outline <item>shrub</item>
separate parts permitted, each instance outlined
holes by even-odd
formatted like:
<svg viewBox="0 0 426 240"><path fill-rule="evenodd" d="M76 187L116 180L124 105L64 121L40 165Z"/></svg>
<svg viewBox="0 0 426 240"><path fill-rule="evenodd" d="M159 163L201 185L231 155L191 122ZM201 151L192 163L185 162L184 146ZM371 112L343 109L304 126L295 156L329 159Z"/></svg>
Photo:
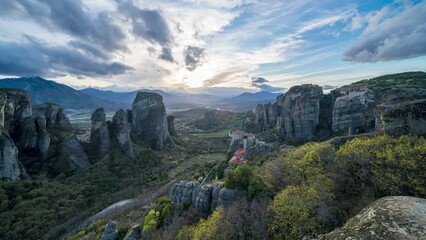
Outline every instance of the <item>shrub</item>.
<svg viewBox="0 0 426 240"><path fill-rule="evenodd" d="M268 190L265 184L262 179L259 175L255 173L252 167L248 165L240 165L234 170L228 170L226 174L226 178L224 186L231 189L237 189L242 190L249 199L259 197L268 194Z"/></svg>

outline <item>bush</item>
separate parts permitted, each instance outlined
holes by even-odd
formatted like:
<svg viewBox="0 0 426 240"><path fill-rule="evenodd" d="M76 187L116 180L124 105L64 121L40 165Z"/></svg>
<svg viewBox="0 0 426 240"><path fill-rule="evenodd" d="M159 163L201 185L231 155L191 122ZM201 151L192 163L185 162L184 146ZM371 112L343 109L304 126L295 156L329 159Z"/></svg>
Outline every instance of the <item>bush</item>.
<svg viewBox="0 0 426 240"><path fill-rule="evenodd" d="M237 189L242 190L249 199L253 199L254 198L263 196L268 194L268 190L265 184L262 179L259 175L255 173L252 167L248 165L240 165L234 170L228 170L226 174L226 178L224 186L231 189Z"/></svg>
<svg viewBox="0 0 426 240"><path fill-rule="evenodd" d="M150 232L154 231L157 227L159 223L160 213L159 211L151 210L150 210L146 217L145 217L142 231L145 232Z"/></svg>
<svg viewBox="0 0 426 240"><path fill-rule="evenodd" d="M315 212L320 203L320 199L316 190L309 187L293 186L289 186L280 194L276 196L270 206L270 210L272 215L272 221L269 227L269 234L275 239L302 239L304 236L319 232L320 228L320 223L316 216Z"/></svg>

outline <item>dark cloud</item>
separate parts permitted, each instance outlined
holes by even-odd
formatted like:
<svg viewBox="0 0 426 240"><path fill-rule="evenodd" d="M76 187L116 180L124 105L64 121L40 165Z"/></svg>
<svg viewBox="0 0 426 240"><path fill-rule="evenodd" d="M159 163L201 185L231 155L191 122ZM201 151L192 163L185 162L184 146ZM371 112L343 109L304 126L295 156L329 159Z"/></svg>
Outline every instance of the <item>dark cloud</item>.
<svg viewBox="0 0 426 240"><path fill-rule="evenodd" d="M171 50L170 48L164 47L162 49L161 55L159 57L160 59L174 63L175 63L175 61L172 55Z"/></svg>
<svg viewBox="0 0 426 240"><path fill-rule="evenodd" d="M265 83L270 82L264 78L260 77L252 77L252 84L258 84Z"/></svg>
<svg viewBox="0 0 426 240"><path fill-rule="evenodd" d="M388 19L382 22L374 32L363 34L344 54L344 60L358 62L372 62L396 60L409 58L426 55L426 24L425 20L426 6L426 2L422 2L405 10L400 14L394 17Z"/></svg>
<svg viewBox="0 0 426 240"><path fill-rule="evenodd" d="M41 1L25 0L2 0L0 7L4 10L0 11L3 17L13 16L18 13L28 18L32 18L43 26L54 30L58 30L93 44L102 46L106 51L121 50L127 50L126 46L124 42L125 36L119 27L113 23L109 13L103 12L94 15L87 12L81 0L45 0Z"/></svg>
<svg viewBox="0 0 426 240"><path fill-rule="evenodd" d="M274 87L269 84L267 84L269 81L262 77L252 77L252 79L251 86L260 89L261 91L272 92L278 92L284 90L284 88L276 87Z"/></svg>
<svg viewBox="0 0 426 240"><path fill-rule="evenodd" d="M192 46L188 46L184 51L185 61L186 68L191 71L195 70L195 69L203 64L203 61L206 55L205 50L204 48L196 47Z"/></svg>
<svg viewBox="0 0 426 240"><path fill-rule="evenodd" d="M47 77L63 76L69 74L80 76L104 76L121 74L132 69L124 64L116 62L101 61L95 58L89 57L69 46L49 46L44 43L28 37L23 43L9 42L0 42L0 51L2 54L0 58L0 74L21 76L26 75L37 75Z"/></svg>
<svg viewBox="0 0 426 240"><path fill-rule="evenodd" d="M170 47L170 45L173 40L170 30L166 21L162 15L159 10L152 10L142 9L135 5L132 0L115 0L118 4L118 11L120 12L131 21L133 33L137 36L149 41L153 43L157 43L161 45L161 46Z"/></svg>

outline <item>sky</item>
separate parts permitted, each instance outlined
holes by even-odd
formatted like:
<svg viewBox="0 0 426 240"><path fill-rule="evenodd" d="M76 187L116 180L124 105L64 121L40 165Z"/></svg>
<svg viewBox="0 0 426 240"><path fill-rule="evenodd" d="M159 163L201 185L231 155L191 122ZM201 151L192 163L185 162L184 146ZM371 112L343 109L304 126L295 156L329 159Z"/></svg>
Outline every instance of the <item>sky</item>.
<svg viewBox="0 0 426 240"><path fill-rule="evenodd" d="M78 88L92 87L121 91L145 88L217 94L264 91L281 92L295 85L311 83L330 88L385 74L409 71L426 71L426 1L344 0L145 0L0 0L0 77L39 76Z"/></svg>

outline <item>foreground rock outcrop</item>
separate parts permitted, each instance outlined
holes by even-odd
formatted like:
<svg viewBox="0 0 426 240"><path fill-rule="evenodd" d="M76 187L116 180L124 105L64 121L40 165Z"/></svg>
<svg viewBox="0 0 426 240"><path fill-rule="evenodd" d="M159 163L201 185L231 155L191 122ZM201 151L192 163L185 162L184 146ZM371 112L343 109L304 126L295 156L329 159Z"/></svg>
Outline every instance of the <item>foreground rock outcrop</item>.
<svg viewBox="0 0 426 240"><path fill-rule="evenodd" d="M110 220L106 225L101 239L104 240L115 240L115 239L117 235L117 222L113 221Z"/></svg>
<svg viewBox="0 0 426 240"><path fill-rule="evenodd" d="M8 131L4 128L0 126L0 179L5 179L15 181L20 179L20 171L18 159L18 150L13 141L10 137Z"/></svg>
<svg viewBox="0 0 426 240"><path fill-rule="evenodd" d="M92 123L90 138L90 143L95 151L100 157L104 157L105 156L109 153L110 149L110 141L109 132L106 123L106 114L103 108L99 108L92 114L91 119L91 125Z"/></svg>
<svg viewBox="0 0 426 240"><path fill-rule="evenodd" d="M148 92L138 92L136 97L132 105L132 110L133 130L139 137L150 145L152 149L158 150L162 150L166 144L173 143L173 141L169 133L168 128L165 105L164 105L162 96L160 94Z"/></svg>
<svg viewBox="0 0 426 240"><path fill-rule="evenodd" d="M242 191L234 189L223 188L223 183L221 182L215 183L214 185L210 184L200 185L200 183L196 181L181 181L181 182L174 184L170 193L170 197L173 203L177 204L188 205L193 205L197 210L197 211L206 213L211 211L215 209L219 206L223 206L225 207L229 206L236 201L240 199L243 195Z"/></svg>
<svg viewBox="0 0 426 240"><path fill-rule="evenodd" d="M348 220L344 226L330 233L319 236L318 239L322 240L369 239L406 240L404 239L426 239L426 199L402 196L396 197L386 197L379 200L367 207L354 217Z"/></svg>

